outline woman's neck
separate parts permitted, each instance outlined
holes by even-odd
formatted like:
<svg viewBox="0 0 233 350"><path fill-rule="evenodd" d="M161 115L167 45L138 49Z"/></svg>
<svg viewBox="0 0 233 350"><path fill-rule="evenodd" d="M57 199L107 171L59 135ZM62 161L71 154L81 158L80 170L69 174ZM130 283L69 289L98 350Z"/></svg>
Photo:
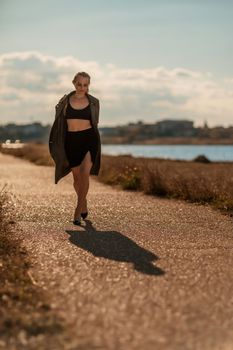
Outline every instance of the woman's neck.
<svg viewBox="0 0 233 350"><path fill-rule="evenodd" d="M81 95L76 92L75 91L74 96L76 99L80 99L80 100L86 97L86 93Z"/></svg>

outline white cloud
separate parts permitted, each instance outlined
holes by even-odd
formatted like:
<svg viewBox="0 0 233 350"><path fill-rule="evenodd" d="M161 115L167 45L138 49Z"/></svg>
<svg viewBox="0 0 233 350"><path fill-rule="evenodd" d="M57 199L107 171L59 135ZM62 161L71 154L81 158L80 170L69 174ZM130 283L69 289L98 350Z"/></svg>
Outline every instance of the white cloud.
<svg viewBox="0 0 233 350"><path fill-rule="evenodd" d="M54 119L54 106L63 94L73 90L72 80L77 71L87 71L91 76L91 83L89 92L100 99L101 107L101 125L114 125L141 120L152 123L165 118L174 119L186 119L193 120L196 125L202 125L205 119L210 126L219 125L233 125L233 78L229 77L221 80L215 78L211 72L193 71L179 67L169 70L162 66L150 69L123 69L111 63L103 66L94 61L82 61L72 56L58 57L43 54L34 50L28 52L13 52L0 55L0 93L1 119L3 123L11 121L22 123L30 121L32 117L36 120L45 123L52 123Z"/></svg>

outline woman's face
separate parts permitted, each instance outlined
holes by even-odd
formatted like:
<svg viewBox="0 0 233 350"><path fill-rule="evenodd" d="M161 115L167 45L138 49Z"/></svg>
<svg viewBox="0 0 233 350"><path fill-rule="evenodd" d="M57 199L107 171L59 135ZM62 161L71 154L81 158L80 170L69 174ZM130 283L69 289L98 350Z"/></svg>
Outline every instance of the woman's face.
<svg viewBox="0 0 233 350"><path fill-rule="evenodd" d="M76 89L77 93L84 94L88 92L89 83L89 79L85 77L80 76L78 77L77 77L74 83L74 85Z"/></svg>

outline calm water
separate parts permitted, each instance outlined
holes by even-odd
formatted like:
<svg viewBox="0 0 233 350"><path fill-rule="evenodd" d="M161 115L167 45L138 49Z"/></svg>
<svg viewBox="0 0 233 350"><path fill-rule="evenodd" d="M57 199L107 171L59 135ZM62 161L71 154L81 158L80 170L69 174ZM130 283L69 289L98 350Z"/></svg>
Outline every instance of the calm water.
<svg viewBox="0 0 233 350"><path fill-rule="evenodd" d="M103 154L115 155L126 154L131 154L132 156L136 156L164 158L190 160L201 154L206 156L209 159L213 161L233 161L233 145L110 145L102 144L102 150Z"/></svg>

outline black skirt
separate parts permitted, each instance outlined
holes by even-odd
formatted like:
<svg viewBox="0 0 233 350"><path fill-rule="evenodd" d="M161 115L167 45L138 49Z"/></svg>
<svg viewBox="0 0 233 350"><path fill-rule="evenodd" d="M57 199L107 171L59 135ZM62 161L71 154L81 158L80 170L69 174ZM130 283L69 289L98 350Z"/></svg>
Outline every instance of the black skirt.
<svg viewBox="0 0 233 350"><path fill-rule="evenodd" d="M93 127L80 131L68 131L68 129L66 133L65 144L65 148L66 154L69 164L71 168L80 165L84 158L87 152L90 151L92 163L94 164L97 153L98 147L98 137Z"/></svg>

